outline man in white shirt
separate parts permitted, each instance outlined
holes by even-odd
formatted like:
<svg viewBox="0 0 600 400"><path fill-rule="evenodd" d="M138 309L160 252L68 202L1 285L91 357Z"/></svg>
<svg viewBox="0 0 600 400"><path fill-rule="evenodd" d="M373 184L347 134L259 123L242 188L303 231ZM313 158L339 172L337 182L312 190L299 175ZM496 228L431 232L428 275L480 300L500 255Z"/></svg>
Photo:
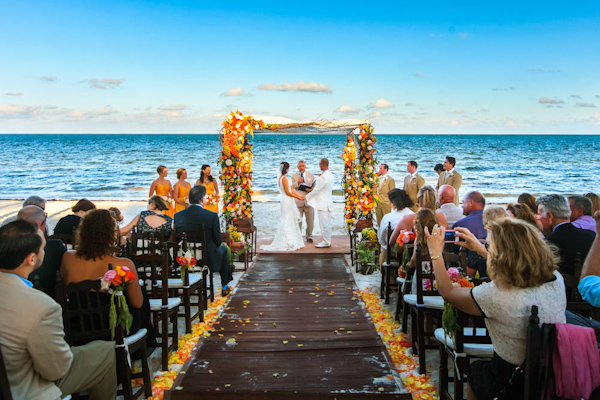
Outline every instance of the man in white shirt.
<svg viewBox="0 0 600 400"><path fill-rule="evenodd" d="M407 215L414 214L414 212L408 207L413 204L408 195L404 190L396 189L391 189L388 194L391 203L392 211L383 216L378 232L378 240L381 246L380 259L380 264L386 260L387 256L388 242L387 243L389 225L391 225L391 230L393 231L401 220Z"/></svg>
<svg viewBox="0 0 600 400"><path fill-rule="evenodd" d="M394 179L388 176L389 166L386 164L381 164L379 171L379 184L377 188L377 193L379 197L379 203L376 208L376 219L379 227L384 214L385 215L391 211L391 206L388 194L389 191L395 188L395 183Z"/></svg>
<svg viewBox="0 0 600 400"><path fill-rule="evenodd" d="M439 188L438 195L440 207L435 212L442 212L446 216L447 222L447 228L451 228L456 222L464 218L463 209L455 205L455 199L456 193L454 187L447 185L443 185Z"/></svg>

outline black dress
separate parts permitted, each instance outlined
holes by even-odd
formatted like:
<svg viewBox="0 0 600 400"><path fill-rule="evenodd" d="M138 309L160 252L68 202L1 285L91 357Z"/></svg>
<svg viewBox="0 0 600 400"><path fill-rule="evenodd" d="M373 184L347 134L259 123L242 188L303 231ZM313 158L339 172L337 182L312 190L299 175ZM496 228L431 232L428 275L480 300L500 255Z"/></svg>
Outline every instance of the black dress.
<svg viewBox="0 0 600 400"><path fill-rule="evenodd" d="M54 230L55 235L61 234L62 235L72 235L79 224L82 218L74 214L70 215L64 217L59 220Z"/></svg>
<svg viewBox="0 0 600 400"><path fill-rule="evenodd" d="M164 233L164 236L168 238L171 235L173 219L170 216L158 214L152 211L143 211L140 213L140 217L136 226L136 233ZM151 215L153 215L161 217L165 219L165 223L155 228L151 227L147 222L145 218Z"/></svg>

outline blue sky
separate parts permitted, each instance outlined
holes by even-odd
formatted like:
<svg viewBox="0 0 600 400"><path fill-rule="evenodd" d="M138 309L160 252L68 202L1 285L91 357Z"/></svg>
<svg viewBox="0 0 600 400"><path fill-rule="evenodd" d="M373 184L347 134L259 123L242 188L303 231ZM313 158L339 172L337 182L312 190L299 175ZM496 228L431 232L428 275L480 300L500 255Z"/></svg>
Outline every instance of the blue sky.
<svg viewBox="0 0 600 400"><path fill-rule="evenodd" d="M228 110L235 109L257 115L282 116L297 120L368 118L379 133L600 133L600 2L510 2L328 2L324 1L284 2L193 1L165 2L120 1L0 1L0 23L4 33L0 45L0 133L216 133Z"/></svg>

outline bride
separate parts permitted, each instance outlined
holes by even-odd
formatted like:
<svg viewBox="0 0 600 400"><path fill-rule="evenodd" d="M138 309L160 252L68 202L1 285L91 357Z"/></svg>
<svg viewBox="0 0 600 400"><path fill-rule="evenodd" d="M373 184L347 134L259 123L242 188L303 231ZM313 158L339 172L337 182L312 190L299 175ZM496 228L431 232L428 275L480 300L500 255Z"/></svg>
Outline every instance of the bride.
<svg viewBox="0 0 600 400"><path fill-rule="evenodd" d="M261 246L261 250L272 251L294 251L305 246L299 224L301 220L300 213L293 198L304 200L304 196L300 195L293 190L291 179L286 176L290 168L290 164L286 162L281 162L279 171L278 187L282 196L281 201L281 214L277 231L275 238L271 244Z"/></svg>

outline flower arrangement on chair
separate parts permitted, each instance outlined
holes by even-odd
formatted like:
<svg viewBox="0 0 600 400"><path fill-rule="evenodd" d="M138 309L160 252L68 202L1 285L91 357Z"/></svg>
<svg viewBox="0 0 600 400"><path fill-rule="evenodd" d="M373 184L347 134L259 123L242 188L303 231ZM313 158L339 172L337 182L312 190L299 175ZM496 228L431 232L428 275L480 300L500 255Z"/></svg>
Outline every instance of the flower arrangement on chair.
<svg viewBox="0 0 600 400"><path fill-rule="evenodd" d="M410 260L410 257L408 249L405 245L406 244L414 242L416 235L412 231L406 230L402 230L399 235L394 246L396 251L399 252L404 248L402 252L402 262L398 270L398 277L405 278L407 273L406 268Z"/></svg>
<svg viewBox="0 0 600 400"><path fill-rule="evenodd" d="M109 314L109 324L111 332L111 339L114 339L116 325L120 325L128 335L133 321L133 317L130 312L124 295L124 291L130 281L137 277L128 267L122 266L118 266L106 272L101 279L101 289L107 291L111 294L111 304ZM119 304L120 312L117 314L115 299Z"/></svg>
<svg viewBox="0 0 600 400"><path fill-rule="evenodd" d="M193 257L191 253L188 249L184 255L185 256L178 256L176 257L176 261L180 267L182 283L185 284L185 276L188 270L192 268L197 264L197 260Z"/></svg>
<svg viewBox="0 0 600 400"><path fill-rule="evenodd" d="M456 333L460 327L457 322L458 318L458 310L453 306L446 302L444 302L444 309L442 317L442 327L446 336L454 339ZM468 278L464 276L458 268L452 267L447 269L447 273L454 287L467 287L471 288L475 285Z"/></svg>

